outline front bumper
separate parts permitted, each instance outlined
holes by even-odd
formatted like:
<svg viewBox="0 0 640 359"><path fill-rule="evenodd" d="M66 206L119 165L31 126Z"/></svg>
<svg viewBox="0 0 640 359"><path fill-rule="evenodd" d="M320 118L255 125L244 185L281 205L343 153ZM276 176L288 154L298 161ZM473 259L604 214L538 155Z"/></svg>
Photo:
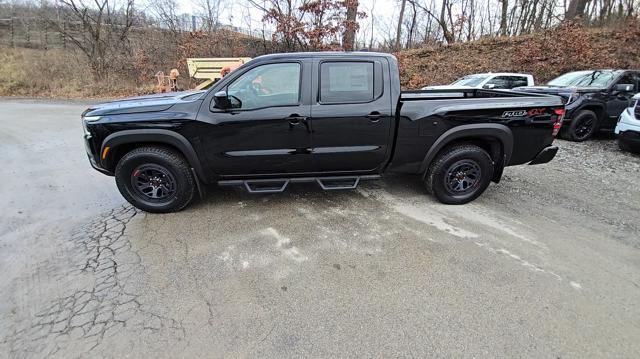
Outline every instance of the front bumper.
<svg viewBox="0 0 640 359"><path fill-rule="evenodd" d="M618 142L632 151L636 153L640 153L640 131L635 131L629 130L620 133L617 138Z"/></svg>
<svg viewBox="0 0 640 359"><path fill-rule="evenodd" d="M631 131L640 132L640 120L636 118L633 112L633 108L627 108L621 114L619 118L618 122L614 131L618 135L624 132Z"/></svg>
<svg viewBox="0 0 640 359"><path fill-rule="evenodd" d="M633 108L627 108L620 116L616 127L614 131L616 133L618 142L623 146L626 147L632 151L640 153L640 120L635 117L634 110Z"/></svg>
<svg viewBox="0 0 640 359"><path fill-rule="evenodd" d="M557 146L548 146L539 152L536 156L529 164L530 165L542 164L550 162L555 156L557 154L558 148Z"/></svg>
<svg viewBox="0 0 640 359"><path fill-rule="evenodd" d="M114 173L102 167L101 166L99 162L96 158L91 148L90 142L91 136L90 134L85 134L84 137L85 148L90 165L96 170L106 175L110 176L114 176Z"/></svg>

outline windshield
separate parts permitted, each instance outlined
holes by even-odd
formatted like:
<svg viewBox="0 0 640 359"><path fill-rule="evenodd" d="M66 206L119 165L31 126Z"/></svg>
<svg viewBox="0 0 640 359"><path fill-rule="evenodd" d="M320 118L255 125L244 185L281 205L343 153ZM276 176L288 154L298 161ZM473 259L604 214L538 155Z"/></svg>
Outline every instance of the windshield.
<svg viewBox="0 0 640 359"><path fill-rule="evenodd" d="M453 85L468 86L473 87L478 85L489 76L466 76L457 80L450 84Z"/></svg>
<svg viewBox="0 0 640 359"><path fill-rule="evenodd" d="M595 71L581 71L566 73L548 82L548 86L563 87L586 87L601 88L608 87L614 80L621 71L609 70L597 70Z"/></svg>

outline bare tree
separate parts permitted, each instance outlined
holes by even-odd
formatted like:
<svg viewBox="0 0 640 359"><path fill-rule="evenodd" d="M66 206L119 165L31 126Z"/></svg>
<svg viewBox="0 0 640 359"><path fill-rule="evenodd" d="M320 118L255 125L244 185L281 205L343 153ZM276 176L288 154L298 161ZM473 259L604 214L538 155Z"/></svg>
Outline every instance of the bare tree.
<svg viewBox="0 0 640 359"><path fill-rule="evenodd" d="M400 12L398 22L396 36L395 43L395 47L396 51L400 50L401 46L400 39L401 41L402 27L403 19L407 0L402 0Z"/></svg>
<svg viewBox="0 0 640 359"><path fill-rule="evenodd" d="M357 0L345 0L346 14L346 19L344 23L345 27L342 40L343 49L346 51L351 51L354 49L355 35L358 28L357 18L359 1Z"/></svg>
<svg viewBox="0 0 640 359"><path fill-rule="evenodd" d="M85 54L95 78L100 81L108 76L109 65L114 57L127 50L129 32L134 24L134 0L96 0L92 1L84 0L58 0L61 20L51 19L51 22L66 40L67 39ZM81 31L77 31L75 23L79 25ZM70 26L66 26L69 22Z"/></svg>
<svg viewBox="0 0 640 359"><path fill-rule="evenodd" d="M154 0L149 3L149 10L161 24L161 26L167 28L171 32L174 37L178 37L183 28L178 12L178 5L176 0Z"/></svg>
<svg viewBox="0 0 640 359"><path fill-rule="evenodd" d="M565 19L567 20L571 20L577 17L583 17L586 6L588 2L588 0L571 0L569 3L567 11L565 14Z"/></svg>
<svg viewBox="0 0 640 359"><path fill-rule="evenodd" d="M217 29L220 23L220 15L223 11L227 4L225 0L194 0L194 4L196 8L196 11L204 21L204 27L206 31L213 31Z"/></svg>
<svg viewBox="0 0 640 359"><path fill-rule="evenodd" d="M501 4L500 33L503 36L507 36L508 34L507 21L508 23L508 0L500 0Z"/></svg>

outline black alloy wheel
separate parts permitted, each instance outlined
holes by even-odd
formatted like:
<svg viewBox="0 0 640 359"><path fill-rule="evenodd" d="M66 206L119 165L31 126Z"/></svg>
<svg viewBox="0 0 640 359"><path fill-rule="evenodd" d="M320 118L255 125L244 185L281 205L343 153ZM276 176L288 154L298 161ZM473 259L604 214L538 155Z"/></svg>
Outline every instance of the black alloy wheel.
<svg viewBox="0 0 640 359"><path fill-rule="evenodd" d="M131 176L132 187L139 196L150 201L154 201L161 202L174 195L176 191L176 182L174 176L165 167L155 164L144 164L134 169Z"/></svg>
<svg viewBox="0 0 640 359"><path fill-rule="evenodd" d="M577 142L582 142L592 137L592 135L596 132L598 125L598 119L596 115L593 111L587 110L581 110L575 117L571 122L567 132L567 136L569 140Z"/></svg>
<svg viewBox="0 0 640 359"><path fill-rule="evenodd" d="M445 148L438 154L429 167L425 176L424 180L427 191L435 196L441 202L447 204L464 204L472 201L481 195L490 184L494 171L494 164L490 155L481 147L471 144L458 144Z"/></svg>
<svg viewBox="0 0 640 359"><path fill-rule="evenodd" d="M193 199L196 188L195 178L190 166L181 153L171 148L156 146L146 146L134 149L123 156L118 162L115 172L116 183L120 192L126 200L136 207L147 212L162 213L179 211L187 206Z"/></svg>
<svg viewBox="0 0 640 359"><path fill-rule="evenodd" d="M480 182L480 179L482 175L482 171L479 164L473 160L469 159L464 159L454 163L446 170L445 179L445 185L448 191L457 194L466 194L476 189Z"/></svg>

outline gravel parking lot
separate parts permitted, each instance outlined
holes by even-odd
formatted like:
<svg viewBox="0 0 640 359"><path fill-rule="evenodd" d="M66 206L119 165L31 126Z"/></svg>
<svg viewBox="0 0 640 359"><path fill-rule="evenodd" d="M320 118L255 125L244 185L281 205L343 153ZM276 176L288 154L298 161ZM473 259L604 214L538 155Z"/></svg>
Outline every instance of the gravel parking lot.
<svg viewBox="0 0 640 359"><path fill-rule="evenodd" d="M312 185L293 185L284 194L252 195L230 188L210 188L207 198L177 214L153 215L136 211L122 200L112 179L91 170L84 153L79 117L86 104L37 101L0 100L0 325L0 357L18 358L131 357L446 357L640 358L640 156L621 152L608 135L586 143L556 142L562 150L549 165L509 167L500 185L492 184L481 198L466 206L444 206L431 199L414 177L395 176L363 184L355 191L323 192Z"/></svg>

